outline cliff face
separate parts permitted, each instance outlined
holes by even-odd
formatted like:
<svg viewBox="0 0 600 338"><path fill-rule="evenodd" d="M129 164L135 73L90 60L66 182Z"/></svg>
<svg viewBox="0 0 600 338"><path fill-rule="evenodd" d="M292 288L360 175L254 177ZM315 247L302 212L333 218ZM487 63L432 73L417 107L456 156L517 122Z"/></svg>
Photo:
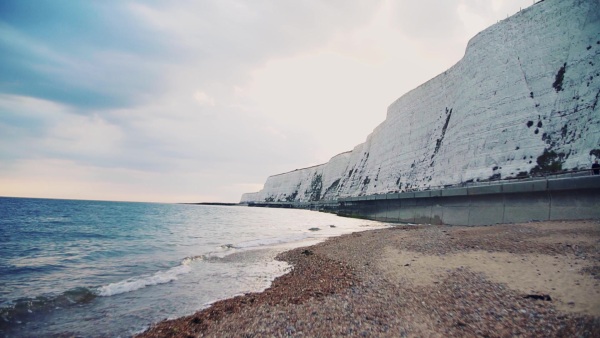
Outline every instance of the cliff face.
<svg viewBox="0 0 600 338"><path fill-rule="evenodd" d="M242 195L242 202L257 201L311 201L344 197L424 189L470 181L508 178L561 169L589 168L593 160L600 155L600 2L587 0L547 0L530 7L483 31L470 40L464 58L450 69L399 98L389 106L386 119L367 138L366 142L355 147L352 151L335 156L328 163L269 177L262 191Z"/></svg>

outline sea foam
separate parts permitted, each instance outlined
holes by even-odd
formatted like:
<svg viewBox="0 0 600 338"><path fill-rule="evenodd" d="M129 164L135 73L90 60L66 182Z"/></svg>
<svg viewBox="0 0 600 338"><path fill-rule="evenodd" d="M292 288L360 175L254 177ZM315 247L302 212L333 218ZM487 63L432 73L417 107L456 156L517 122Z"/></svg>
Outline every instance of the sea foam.
<svg viewBox="0 0 600 338"><path fill-rule="evenodd" d="M184 260L182 264L167 270L154 273L153 275L130 278L119 282L113 283L100 287L97 291L98 295L106 297L134 291L149 286L168 283L172 281L177 280L179 275L186 274L192 270L189 264L192 260Z"/></svg>

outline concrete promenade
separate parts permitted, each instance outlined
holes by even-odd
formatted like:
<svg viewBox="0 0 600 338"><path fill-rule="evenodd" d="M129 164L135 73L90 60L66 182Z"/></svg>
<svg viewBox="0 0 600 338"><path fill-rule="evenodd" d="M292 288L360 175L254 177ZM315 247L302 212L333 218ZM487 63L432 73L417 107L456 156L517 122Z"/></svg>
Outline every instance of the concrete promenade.
<svg viewBox="0 0 600 338"><path fill-rule="evenodd" d="M485 185L476 185L423 191L344 198L333 201L324 201L305 203L255 203L250 206L301 208L333 212L341 216L355 217L392 222L461 225L485 225L534 221L592 219L600 219L600 176L588 176L528 179L523 180L490 182Z"/></svg>

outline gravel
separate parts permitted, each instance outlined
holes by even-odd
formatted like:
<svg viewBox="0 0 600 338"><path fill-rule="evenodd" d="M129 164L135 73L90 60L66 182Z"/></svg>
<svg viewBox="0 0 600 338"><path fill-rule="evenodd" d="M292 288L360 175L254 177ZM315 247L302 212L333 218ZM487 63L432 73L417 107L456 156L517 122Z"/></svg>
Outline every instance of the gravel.
<svg viewBox="0 0 600 338"><path fill-rule="evenodd" d="M190 316L158 323L138 337L312 337L335 336L370 337L600 337L600 316L596 313L559 310L556 294L529 294L513 289L466 265L448 268L431 283L417 283L389 277L388 269L395 269L402 275L402 269L410 269L416 262L403 261L392 267L382 268L382 256L391 248L399 252L440 257L467 252L499 252L517 255L551 255L557 259L567 259L585 263L585 268L566 272L592 279L597 278L600 265L600 224L598 221L542 222L484 227L416 226L401 226L344 235L307 248L299 248L280 254L277 259L289 262L294 267L289 273L276 279L267 290L220 301ZM589 291L593 310L600 300L594 289ZM570 288L584 287L571 284Z"/></svg>

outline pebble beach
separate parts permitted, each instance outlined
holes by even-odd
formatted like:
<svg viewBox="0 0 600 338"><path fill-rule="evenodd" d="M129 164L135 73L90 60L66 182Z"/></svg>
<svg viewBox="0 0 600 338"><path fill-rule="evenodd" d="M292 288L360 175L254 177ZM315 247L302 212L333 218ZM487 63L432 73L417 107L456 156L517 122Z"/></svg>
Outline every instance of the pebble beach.
<svg viewBox="0 0 600 338"><path fill-rule="evenodd" d="M360 337L600 337L600 220L538 222L478 227L420 225L396 226L335 237L313 246L300 248L282 253L276 258L292 264L290 271L275 280L269 288L260 293L251 293L215 302L209 307L189 316L157 323L137 337L314 337L337 336Z"/></svg>

